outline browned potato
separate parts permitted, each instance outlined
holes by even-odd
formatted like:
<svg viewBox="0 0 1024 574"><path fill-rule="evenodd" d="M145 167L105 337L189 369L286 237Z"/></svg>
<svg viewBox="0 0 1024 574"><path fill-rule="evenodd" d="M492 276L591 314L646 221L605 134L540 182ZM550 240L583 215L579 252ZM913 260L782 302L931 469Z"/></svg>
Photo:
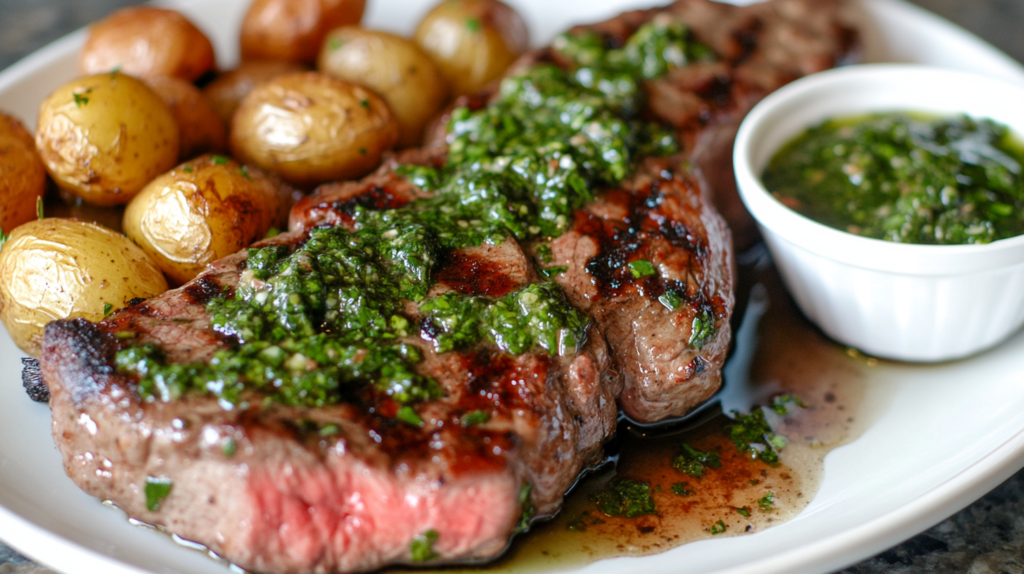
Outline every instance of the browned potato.
<svg viewBox="0 0 1024 574"><path fill-rule="evenodd" d="M241 33L241 53L243 59L279 59L297 62L315 62L326 34L333 28L360 23L365 7L365 0L254 0L244 18Z"/></svg>
<svg viewBox="0 0 1024 574"><path fill-rule="evenodd" d="M79 72L84 75L108 72L117 69L135 77L146 78L161 76L177 77L192 82L215 67L215 58L213 46L205 34L186 18L176 11L147 6L123 8L90 27L88 38L79 55Z"/></svg>
<svg viewBox="0 0 1024 574"><path fill-rule="evenodd" d="M383 152L393 147L398 138L398 124L384 100L369 89L314 72L281 76L257 87L243 100L234 117L230 132L230 147L234 156L245 163L251 163L277 174L297 186L308 188L329 180L355 178L367 173L379 165Z"/></svg>
<svg viewBox="0 0 1024 574"><path fill-rule="evenodd" d="M529 40L525 23L517 12L498 0L445 0L427 14L415 30L415 40L434 61L441 73L447 79L455 96L474 93L487 84L501 76L507 69L528 47Z"/></svg>
<svg viewBox="0 0 1024 574"><path fill-rule="evenodd" d="M413 41L388 33L349 26L333 30L325 41L318 60L318 68L324 73L371 88L383 97L396 117L400 127L399 147L406 147L419 143L425 125L442 107L447 96L447 86L431 60Z"/></svg>
<svg viewBox="0 0 1024 574"><path fill-rule="evenodd" d="M46 186L46 171L36 151L33 137L15 117L0 112L0 230L8 232L20 225L36 218L38 200L43 196Z"/></svg>
<svg viewBox="0 0 1024 574"><path fill-rule="evenodd" d="M146 83L159 95L174 115L179 125L180 133L179 158L186 159L205 153L220 152L226 150L227 127L225 122L221 120L208 101L194 85L181 79L169 77L147 78Z"/></svg>
<svg viewBox="0 0 1024 574"><path fill-rule="evenodd" d="M149 254L173 284L181 284L193 278L211 262L240 250L264 236L271 227L284 228L294 197L291 188L256 168L249 168L222 156L207 155L183 164L154 180L128 204L122 225L125 233Z"/></svg>
<svg viewBox="0 0 1024 574"><path fill-rule="evenodd" d="M107 73L73 80L51 94L41 105L36 136L36 147L49 173L60 187L92 203L99 205L113 205L126 203L153 178L177 164L179 149L179 129L174 116L165 103L141 81L125 74Z"/></svg>
<svg viewBox="0 0 1024 574"><path fill-rule="evenodd" d="M47 218L27 223L15 229L0 251L0 318L17 345L31 355L39 355L43 326L53 320L82 317L91 321L98 321L111 312L125 306L135 297L149 298L167 290L166 280L146 254L126 237L97 225L71 219Z"/></svg>
<svg viewBox="0 0 1024 574"><path fill-rule="evenodd" d="M241 101L255 86L284 74L305 71L302 65L291 62L275 60L253 60L243 62L235 69L219 76L203 89L203 94L210 103L213 109L224 122L229 125L236 110Z"/></svg>

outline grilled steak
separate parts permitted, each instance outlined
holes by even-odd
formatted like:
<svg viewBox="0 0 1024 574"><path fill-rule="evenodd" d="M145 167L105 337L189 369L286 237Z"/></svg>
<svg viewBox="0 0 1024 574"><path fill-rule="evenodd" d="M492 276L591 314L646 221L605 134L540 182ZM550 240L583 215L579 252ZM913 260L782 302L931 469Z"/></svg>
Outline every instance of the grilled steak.
<svg viewBox="0 0 1024 574"><path fill-rule="evenodd" d="M598 329L591 327L585 345L572 357L552 356L542 350L512 356L485 346L466 352L438 353L420 337L407 338L424 353L418 369L444 386L445 398L424 403L417 409L425 424L420 429L394 419L395 402L369 393L337 406L313 408L255 404L225 411L214 398L192 394L168 403L140 401L131 379L115 373L113 355L130 332L135 343L158 342L171 362L205 361L226 344L211 332L204 300L238 284L243 256L225 258L191 284L120 312L96 325L80 320L51 323L45 331L42 370L51 391L55 438L65 458L66 471L84 491L122 507L130 516L161 525L187 539L198 541L240 565L259 571L304 572L361 571L410 560L410 542L431 531L437 535L431 550L439 560L485 558L503 551L512 532L526 519L554 514L578 473L601 461L601 446L614 430L618 384L609 367L605 344ZM442 280L434 287L495 296L535 279L519 247L510 242L457 252L438 274L461 277L470 269L478 279L473 283ZM145 490L147 482L172 484L170 494L155 509ZM487 411L487 421L469 425L468 414ZM302 238L291 233L266 244L290 244Z"/></svg>
<svg viewBox="0 0 1024 574"><path fill-rule="evenodd" d="M410 373L438 386L410 406L363 375L333 391L345 400L314 404L273 400L275 389L244 388L232 401L211 379L204 388L181 392L171 371L147 382L159 390L143 392L142 372L124 368L123 353L138 348L155 349L167 366L189 370L217 364L247 336L223 330L210 307L223 298L265 286L249 253L297 253L334 228L359 233L361 217L440 197L400 174L399 164L443 168L453 149L442 134L422 149L402 153L364 181L327 184L292 210L291 231L219 262L184 287L119 311L96 325L79 319L47 325L40 368L50 392L54 436L70 477L88 493L118 505L130 515L201 543L241 566L258 571L321 572L373 570L388 564L485 559L501 553L516 530L557 511L564 494L583 471L602 460L602 446L614 431L618 404L633 419L649 422L683 414L716 392L730 337L733 271L729 230L710 202L713 194L727 213L743 214L728 200L734 192L724 147L742 114L765 93L796 77L838 63L853 47L851 32L838 24L829 0L780 0L745 9L696 0L681 0L667 8L629 13L592 27L609 45L619 45L643 24L678 13L718 57L644 83L650 116L674 127L684 148L671 154L636 158L632 171L614 185L588 190L593 199L570 213L563 232L550 238L533 236L444 248L430 270L429 291L404 300L402 314L418 326L418 332L399 332L392 343L417 356ZM439 318L436 302L452 296L492 303L536 287L557 291L565 304L591 317L578 338L512 353L500 337L447 347L451 326ZM540 62L571 66L562 53L548 48L526 56L521 67ZM290 369L318 368L317 361L294 351L287 360ZM460 103L478 110L489 98L483 94ZM356 305L340 312L357 314L367 309ZM356 352L353 363L370 360Z"/></svg>

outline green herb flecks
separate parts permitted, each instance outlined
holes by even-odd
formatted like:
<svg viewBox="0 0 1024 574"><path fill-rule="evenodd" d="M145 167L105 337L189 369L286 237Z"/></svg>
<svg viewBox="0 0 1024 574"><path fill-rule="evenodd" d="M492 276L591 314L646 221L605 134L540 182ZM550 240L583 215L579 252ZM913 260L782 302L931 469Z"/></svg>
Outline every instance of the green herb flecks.
<svg viewBox="0 0 1024 574"><path fill-rule="evenodd" d="M651 494L649 484L625 478L615 478L605 488L591 495L591 501L595 503L599 510L607 516L633 518L656 514L655 504Z"/></svg>
<svg viewBox="0 0 1024 574"><path fill-rule="evenodd" d="M420 427L424 425L424 422L414 408L408 405L404 405L398 409L396 418L414 427Z"/></svg>
<svg viewBox="0 0 1024 574"><path fill-rule="evenodd" d="M104 318L108 317L111 313L113 309L113 305L109 303L104 303L103 312L103 316Z"/></svg>
<svg viewBox="0 0 1024 574"><path fill-rule="evenodd" d="M710 534L715 535L721 534L726 532L727 528L726 524L722 520L718 520L708 530Z"/></svg>
<svg viewBox="0 0 1024 574"><path fill-rule="evenodd" d="M90 100L86 95L92 92L92 88L87 88L87 89L73 93L73 99L76 107L80 108L88 104Z"/></svg>
<svg viewBox="0 0 1024 574"><path fill-rule="evenodd" d="M532 491L533 487L531 483L524 483L520 489L518 499L522 512L520 521L516 528L516 533L521 533L529 530L530 523L534 516L536 511L532 501Z"/></svg>
<svg viewBox="0 0 1024 574"><path fill-rule="evenodd" d="M464 414L460 418L460 422L463 427L468 427L477 426L485 423L490 420L490 415L487 411L479 410Z"/></svg>
<svg viewBox="0 0 1024 574"><path fill-rule="evenodd" d="M757 501L757 505L761 511L768 511L773 510L776 499L774 493L768 492L766 495Z"/></svg>
<svg viewBox="0 0 1024 574"><path fill-rule="evenodd" d="M656 269L651 263L645 260L638 260L627 263L634 278L640 278L656 274Z"/></svg>
<svg viewBox="0 0 1024 574"><path fill-rule="evenodd" d="M752 458L758 459L771 466L776 466L779 462L779 454L787 442L784 437L773 432L765 417L764 412L760 407L756 407L748 414L733 412L734 421L725 427L726 433L740 452L748 454Z"/></svg>
<svg viewBox="0 0 1024 574"><path fill-rule="evenodd" d="M558 286L550 281L530 285L492 302L482 298L468 297L450 291L427 301L420 307L425 316L420 334L426 339L433 341L439 353L466 347L482 339L491 341L503 350L517 355L537 345L554 355L574 355L583 341L589 319L571 306Z"/></svg>
<svg viewBox="0 0 1024 574"><path fill-rule="evenodd" d="M794 405L800 408L807 408L807 404L798 397L789 393L784 393L786 394L777 395L772 398L770 407L777 415L787 415L790 407L787 405Z"/></svg>
<svg viewBox="0 0 1024 574"><path fill-rule="evenodd" d="M691 335L688 344L695 349L699 349L711 339L716 332L714 311L707 305L701 306L698 313L694 318L691 325Z"/></svg>
<svg viewBox="0 0 1024 574"><path fill-rule="evenodd" d="M721 467L721 461L719 455L714 452L705 452L695 449L688 444L683 443L681 451L673 457L672 462L673 468L681 472L698 478L702 477L707 469L716 469Z"/></svg>
<svg viewBox="0 0 1024 574"><path fill-rule="evenodd" d="M410 557L413 562L425 562L436 558L440 555L434 551L433 546L438 539L439 535L435 530L429 530L424 533L415 537L410 544Z"/></svg>
<svg viewBox="0 0 1024 574"><path fill-rule="evenodd" d="M737 513L745 517L750 517L750 509L747 507L738 507L734 509Z"/></svg>
<svg viewBox="0 0 1024 574"><path fill-rule="evenodd" d="M688 483L684 482L673 483L669 491L679 496L692 496L696 492L688 488L689 487Z"/></svg>
<svg viewBox="0 0 1024 574"><path fill-rule="evenodd" d="M146 499L146 508L150 511L157 511L163 502L169 495L173 486L172 480L164 477L157 477L147 476L144 488L144 492Z"/></svg>

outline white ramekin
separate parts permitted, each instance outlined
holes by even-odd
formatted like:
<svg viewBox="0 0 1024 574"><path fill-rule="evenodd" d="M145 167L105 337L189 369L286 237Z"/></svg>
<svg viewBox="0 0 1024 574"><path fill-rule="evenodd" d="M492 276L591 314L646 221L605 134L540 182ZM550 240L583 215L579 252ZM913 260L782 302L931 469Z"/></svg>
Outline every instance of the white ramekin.
<svg viewBox="0 0 1024 574"><path fill-rule="evenodd" d="M758 224L785 282L802 311L830 337L875 356L908 361L928 362L963 358L996 345L1024 325L1024 235L985 245L942 246L901 244L860 237L822 225L782 205L765 190L759 176L776 151L804 130L829 118L873 112L908 111L990 118L1009 126L1018 136L1024 133L1024 88L983 76L916 65L882 64L847 67L809 76L780 89L758 104L741 124L734 150L735 170L741 197Z"/></svg>

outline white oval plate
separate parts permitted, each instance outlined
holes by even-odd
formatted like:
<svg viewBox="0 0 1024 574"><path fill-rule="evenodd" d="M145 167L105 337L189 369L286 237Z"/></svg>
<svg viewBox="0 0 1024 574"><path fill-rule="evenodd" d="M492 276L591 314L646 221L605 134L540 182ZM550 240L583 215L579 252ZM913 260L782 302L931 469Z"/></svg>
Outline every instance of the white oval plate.
<svg viewBox="0 0 1024 574"><path fill-rule="evenodd" d="M931 526L983 495L1024 465L1024 333L998 348L970 360L936 366L888 365L871 370L872 388L879 389L870 413L876 419L860 439L827 455L823 485L811 504L795 519L757 534L693 543L659 555L601 561L584 568L589 573L642 569L646 572L822 572L840 568L876 553ZM0 480L0 538L40 563L65 572L114 574L165 573L224 574L228 568L197 552L178 546L165 535L129 525L122 513L106 508L80 491L66 476L50 436L49 408L28 401L19 383L21 355L4 331L0 336ZM966 32L926 12L896 0L863 0L868 60L922 62L989 74L1024 84L1024 71L1019 64ZM46 47L0 74L0 106L33 124L39 101L75 74L75 55L85 36L79 31ZM651 5L650 0L513 0L526 18L536 43L542 43L571 24L601 19L626 9ZM247 0L193 0L174 3L213 38L223 67L236 59L236 34ZM425 0L372 0L365 24L407 34L432 2Z"/></svg>

